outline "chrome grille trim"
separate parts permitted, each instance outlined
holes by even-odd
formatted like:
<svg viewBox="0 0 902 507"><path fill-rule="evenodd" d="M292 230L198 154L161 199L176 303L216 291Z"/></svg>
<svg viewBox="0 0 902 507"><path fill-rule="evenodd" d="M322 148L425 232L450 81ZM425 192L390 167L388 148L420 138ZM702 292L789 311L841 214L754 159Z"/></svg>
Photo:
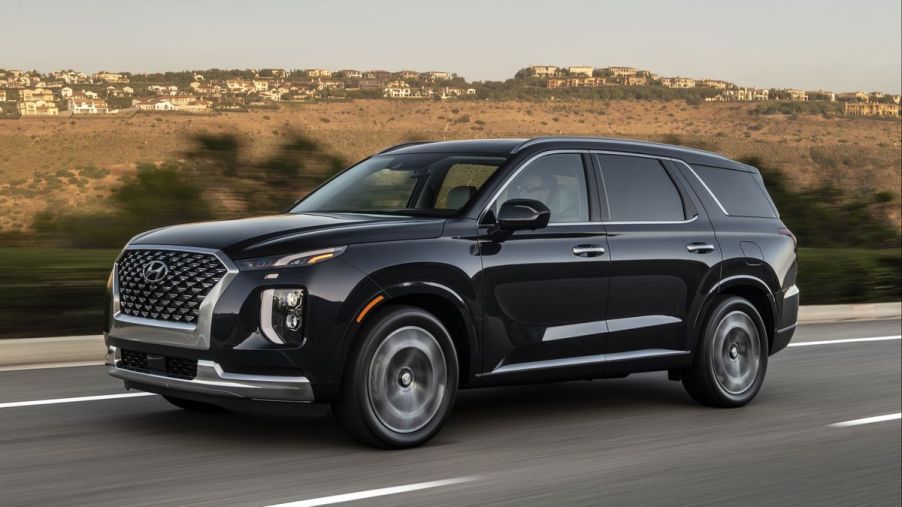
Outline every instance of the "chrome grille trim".
<svg viewBox="0 0 902 507"><path fill-rule="evenodd" d="M112 276L112 304L109 331L108 335L120 339L197 349L209 349L213 310L221 295L239 272L237 266L219 250L175 245L139 245L127 245L114 264ZM199 306L196 322L190 323L144 318L125 314L122 310L118 273L119 263L127 253L133 250L160 250L209 254L215 256L227 271L219 281L212 286Z"/></svg>
<svg viewBox="0 0 902 507"><path fill-rule="evenodd" d="M134 248L129 250L117 261L119 288L120 310L123 314L133 317L194 324L199 314L199 307L214 285L219 282L227 272L225 265L215 256L208 253ZM148 281L145 276L146 269L155 264L165 268L162 279L155 281Z"/></svg>

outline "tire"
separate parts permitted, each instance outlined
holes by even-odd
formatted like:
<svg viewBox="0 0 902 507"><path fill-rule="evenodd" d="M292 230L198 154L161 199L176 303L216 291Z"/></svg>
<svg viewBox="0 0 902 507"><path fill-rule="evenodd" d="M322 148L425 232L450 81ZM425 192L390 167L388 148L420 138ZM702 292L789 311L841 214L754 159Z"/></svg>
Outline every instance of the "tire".
<svg viewBox="0 0 902 507"><path fill-rule="evenodd" d="M181 398L164 395L163 398L173 405L179 408L193 412L204 413L208 413L225 412L225 409L217 405Z"/></svg>
<svg viewBox="0 0 902 507"><path fill-rule="evenodd" d="M743 406L751 401L758 393L763 383L768 363L768 339L764 322L756 308L746 299L734 296L727 296L715 301L698 344L693 365L684 373L682 380L684 387L692 398L703 405L726 408Z"/></svg>
<svg viewBox="0 0 902 507"><path fill-rule="evenodd" d="M458 362L454 344L445 326L433 315L419 308L408 306L392 306L374 316L361 330L357 344L351 353L347 364L339 397L333 405L333 411L338 421L351 436L364 443L379 447L396 449L413 447L423 444L436 434L444 423L453 406L458 384Z"/></svg>

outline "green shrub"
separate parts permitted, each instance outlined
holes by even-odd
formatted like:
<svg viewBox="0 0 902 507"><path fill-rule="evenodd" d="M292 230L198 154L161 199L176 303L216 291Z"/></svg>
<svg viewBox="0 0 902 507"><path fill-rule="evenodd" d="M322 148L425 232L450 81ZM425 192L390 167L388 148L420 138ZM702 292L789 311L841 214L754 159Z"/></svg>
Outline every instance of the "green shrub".
<svg viewBox="0 0 902 507"><path fill-rule="evenodd" d="M799 277L797 282L801 292L801 303L806 305L819 304L832 304L898 301L902 298L902 249L869 250L865 249L815 248L800 248L799 253Z"/></svg>

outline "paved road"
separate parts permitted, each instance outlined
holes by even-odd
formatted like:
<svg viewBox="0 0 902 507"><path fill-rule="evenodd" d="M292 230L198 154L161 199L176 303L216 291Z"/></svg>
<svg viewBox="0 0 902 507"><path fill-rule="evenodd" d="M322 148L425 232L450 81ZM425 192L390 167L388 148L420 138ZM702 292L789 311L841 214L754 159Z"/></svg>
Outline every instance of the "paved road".
<svg viewBox="0 0 902 507"><path fill-rule="evenodd" d="M663 373L636 375L623 379L467 391L461 394L453 415L435 441L419 449L389 452L364 448L347 439L327 413L290 417L266 417L242 414L198 415L174 409L156 395L30 406L8 406L14 402L123 393L122 387L98 366L3 372L0 377L0 505L268 505L314 499L360 492L366 499L351 505L613 505L738 504L899 505L902 500L902 426L898 420L832 428L833 423L900 412L900 343L897 339L794 347L773 357L765 386L753 404L737 410L706 409L691 402L678 383L666 381ZM900 335L900 320L804 325L794 342Z"/></svg>

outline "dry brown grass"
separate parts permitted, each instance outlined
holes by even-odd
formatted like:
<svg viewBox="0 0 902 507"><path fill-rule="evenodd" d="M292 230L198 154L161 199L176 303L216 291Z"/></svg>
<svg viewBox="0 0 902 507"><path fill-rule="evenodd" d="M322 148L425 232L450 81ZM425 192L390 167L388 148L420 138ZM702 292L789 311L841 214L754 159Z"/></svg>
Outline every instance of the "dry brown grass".
<svg viewBox="0 0 902 507"><path fill-rule="evenodd" d="M784 169L797 185L808 186L829 182L847 190L887 190L897 195L892 218L899 225L898 199L902 166L902 124L898 121L851 118L827 118L812 115L762 116L750 114L751 104L711 103L692 107L681 102L588 101L578 102L445 102L364 100L348 102L281 105L280 110L203 116L143 114L132 117L74 120L62 118L0 121L0 230L28 227L34 214L48 207L99 207L103 196L120 175L133 171L136 162L178 159L190 146L193 133L236 133L245 144L251 158L270 154L286 132L302 132L353 162L381 148L404 140L535 136L571 134L659 140L672 140L721 152L731 157L758 156L770 165ZM111 169L112 174L100 179L54 177L57 170L93 166Z"/></svg>

